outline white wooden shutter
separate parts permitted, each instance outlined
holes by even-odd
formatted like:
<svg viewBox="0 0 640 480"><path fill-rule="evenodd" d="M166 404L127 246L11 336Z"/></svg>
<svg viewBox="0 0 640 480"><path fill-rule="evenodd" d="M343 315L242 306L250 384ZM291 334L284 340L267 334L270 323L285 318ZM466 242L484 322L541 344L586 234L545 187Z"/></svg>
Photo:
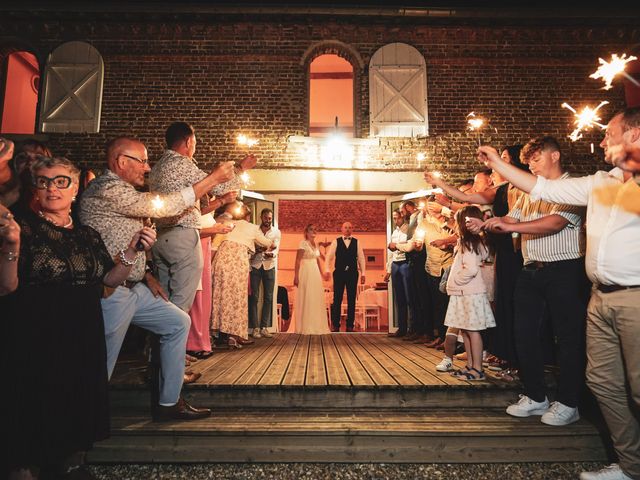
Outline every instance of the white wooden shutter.
<svg viewBox="0 0 640 480"><path fill-rule="evenodd" d="M41 103L40 126L41 132L63 132L94 133L99 132L104 70L104 64L101 56L95 48L87 43L76 41L61 44L49 55L45 69L43 93L44 97Z"/></svg>
<svg viewBox="0 0 640 480"><path fill-rule="evenodd" d="M393 43L384 46L377 50L370 61L369 74L370 104L370 136L411 137L428 134L427 96L426 65L424 58L416 48L404 43Z"/></svg>

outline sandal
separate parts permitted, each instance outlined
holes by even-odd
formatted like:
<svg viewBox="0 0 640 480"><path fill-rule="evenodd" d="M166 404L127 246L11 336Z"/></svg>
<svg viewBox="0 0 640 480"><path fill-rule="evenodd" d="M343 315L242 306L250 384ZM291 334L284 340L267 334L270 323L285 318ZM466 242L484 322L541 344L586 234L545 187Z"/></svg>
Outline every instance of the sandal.
<svg viewBox="0 0 640 480"><path fill-rule="evenodd" d="M203 351L205 350L197 351L192 351L188 350L186 354L196 358L197 359L205 359L210 357L214 354L213 353L212 351Z"/></svg>
<svg viewBox="0 0 640 480"><path fill-rule="evenodd" d="M462 375L457 376L458 380L471 381L481 381L486 379L484 372L471 367L468 371L469 372L463 372ZM478 374L477 376L470 372L474 371Z"/></svg>
<svg viewBox="0 0 640 480"><path fill-rule="evenodd" d="M500 379L508 382L512 382L519 381L519 378L517 369L509 369L496 373L496 377Z"/></svg>
<svg viewBox="0 0 640 480"><path fill-rule="evenodd" d="M457 369L449 373L456 378L461 377L462 377L470 372L471 368L467 365L462 369Z"/></svg>

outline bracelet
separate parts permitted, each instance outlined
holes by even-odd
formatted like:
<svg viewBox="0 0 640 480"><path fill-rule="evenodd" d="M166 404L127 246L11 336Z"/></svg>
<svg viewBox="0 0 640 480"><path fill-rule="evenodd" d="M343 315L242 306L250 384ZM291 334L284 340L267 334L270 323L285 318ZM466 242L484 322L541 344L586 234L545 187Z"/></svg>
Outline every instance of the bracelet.
<svg viewBox="0 0 640 480"><path fill-rule="evenodd" d="M14 251L0 251L0 254L4 255L7 261L9 262L16 261L19 257L19 253Z"/></svg>
<svg viewBox="0 0 640 480"><path fill-rule="evenodd" d="M118 258L121 264L126 267L130 267L134 265L136 263L138 256L139 252L136 253L136 257L132 260L131 261L127 260L126 256L125 255L125 250L123 249L118 252Z"/></svg>

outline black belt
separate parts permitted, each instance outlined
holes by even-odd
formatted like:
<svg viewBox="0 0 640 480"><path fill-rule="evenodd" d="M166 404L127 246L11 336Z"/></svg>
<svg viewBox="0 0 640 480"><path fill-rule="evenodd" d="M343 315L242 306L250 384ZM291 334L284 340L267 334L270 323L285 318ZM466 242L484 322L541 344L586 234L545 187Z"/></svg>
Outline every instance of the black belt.
<svg viewBox="0 0 640 480"><path fill-rule="evenodd" d="M557 262L547 262L535 261L524 265L523 269L528 270L539 270L546 267L547 266L555 263Z"/></svg>
<svg viewBox="0 0 640 480"><path fill-rule="evenodd" d="M393 261L394 264L403 264L408 263L408 260L403 260L399 261Z"/></svg>
<svg viewBox="0 0 640 480"><path fill-rule="evenodd" d="M612 293L618 291L636 288L640 288L640 285L627 286L615 285L606 285L600 284L596 286L596 289L603 293Z"/></svg>

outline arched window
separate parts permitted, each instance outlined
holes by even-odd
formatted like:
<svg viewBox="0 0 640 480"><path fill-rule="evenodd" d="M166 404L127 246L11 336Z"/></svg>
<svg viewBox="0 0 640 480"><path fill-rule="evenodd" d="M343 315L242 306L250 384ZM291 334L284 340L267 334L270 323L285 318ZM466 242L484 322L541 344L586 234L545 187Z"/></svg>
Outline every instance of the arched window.
<svg viewBox="0 0 640 480"><path fill-rule="evenodd" d="M427 96L426 63L421 53L415 47L402 43L393 43L381 47L371 58L369 70L370 106L370 136L397 137L414 137L428 134Z"/></svg>
<svg viewBox="0 0 640 480"><path fill-rule="evenodd" d="M309 65L309 136L325 136L329 135L337 130L345 136L354 137L354 69L350 62L335 54L325 54L317 56Z"/></svg>
<svg viewBox="0 0 640 480"><path fill-rule="evenodd" d="M36 56L28 51L11 51L4 56L3 69L3 92L1 108L0 133L11 134L33 134L35 130L36 112L37 108L40 77L40 69Z"/></svg>
<svg viewBox="0 0 640 480"><path fill-rule="evenodd" d="M40 128L41 132L61 132L94 133L99 132L104 70L103 58L93 46L85 42L73 41L60 45L49 56L46 62L43 90L43 99L41 103Z"/></svg>

